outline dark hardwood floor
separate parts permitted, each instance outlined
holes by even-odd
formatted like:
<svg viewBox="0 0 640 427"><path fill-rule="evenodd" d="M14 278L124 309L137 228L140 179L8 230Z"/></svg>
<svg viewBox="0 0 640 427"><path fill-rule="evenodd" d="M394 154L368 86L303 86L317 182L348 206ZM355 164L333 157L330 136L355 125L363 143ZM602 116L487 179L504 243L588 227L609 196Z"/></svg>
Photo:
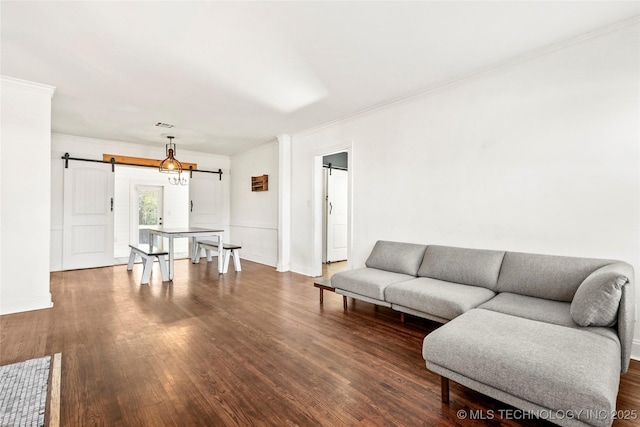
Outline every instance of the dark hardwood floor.
<svg viewBox="0 0 640 427"><path fill-rule="evenodd" d="M292 273L277 273L273 268L242 260L243 272L218 275L214 263L191 264L188 260L178 260L174 283L161 283L157 264L150 285L140 286L141 264L128 273L125 266L51 273L51 289L55 305L52 309L0 316L0 364L7 364L58 352L62 353L61 426L338 426L355 425L378 426L523 426L551 425L543 421L502 418L499 413L510 407L452 382L450 406L440 403L440 378L426 369L421 354L422 339L439 324L408 316L406 325L401 323L397 312L350 299L348 314L342 311L342 297L326 291L322 307L312 278ZM632 371L622 376L618 404L619 410L640 411L640 362L632 362ZM615 427L638 426L638 420L616 420ZM457 416L462 410L467 418Z"/></svg>

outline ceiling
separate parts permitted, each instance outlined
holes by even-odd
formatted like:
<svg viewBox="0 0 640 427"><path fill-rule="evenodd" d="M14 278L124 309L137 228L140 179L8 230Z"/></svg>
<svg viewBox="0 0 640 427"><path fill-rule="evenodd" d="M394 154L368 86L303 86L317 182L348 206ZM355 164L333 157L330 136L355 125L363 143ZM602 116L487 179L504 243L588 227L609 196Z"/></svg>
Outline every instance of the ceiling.
<svg viewBox="0 0 640 427"><path fill-rule="evenodd" d="M325 2L100 1L12 2L3 0L0 4L1 26L1 74L57 87L52 102L52 131L58 133L165 147L165 134L175 135L178 148L227 155L233 155L274 139L279 134L293 134L428 89L530 52L639 15L640 1L476 2L439 1L407 2ZM176 125L172 130L155 127L156 121Z"/></svg>

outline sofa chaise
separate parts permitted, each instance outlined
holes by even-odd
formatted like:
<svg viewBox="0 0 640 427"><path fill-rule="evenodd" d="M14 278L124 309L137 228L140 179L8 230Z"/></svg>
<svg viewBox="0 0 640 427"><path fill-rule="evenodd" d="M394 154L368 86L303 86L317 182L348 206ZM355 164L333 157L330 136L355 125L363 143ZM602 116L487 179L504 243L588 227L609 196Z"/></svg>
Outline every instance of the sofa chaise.
<svg viewBox="0 0 640 427"><path fill-rule="evenodd" d="M623 261L534 254L382 241L377 241L364 267L333 274L331 284L337 293L445 324L424 338L422 353L427 368L441 376L443 402L449 403L449 379L539 417L563 426L610 426L614 420L620 373L626 372L629 366L634 327L633 268Z"/></svg>

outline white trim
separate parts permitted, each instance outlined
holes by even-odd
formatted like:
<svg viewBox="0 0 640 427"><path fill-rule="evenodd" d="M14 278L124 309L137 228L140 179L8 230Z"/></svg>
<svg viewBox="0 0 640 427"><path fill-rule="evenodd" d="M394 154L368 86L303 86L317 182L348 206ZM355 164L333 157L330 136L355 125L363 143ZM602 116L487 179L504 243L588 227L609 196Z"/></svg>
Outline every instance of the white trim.
<svg viewBox="0 0 640 427"><path fill-rule="evenodd" d="M292 160L292 141L290 135L283 134L277 136L278 141L279 153L278 166L279 170L278 183L278 222L277 245L278 250L277 261L277 271L284 272L291 270L291 226L292 228L291 213L292 209L291 204L292 197L291 192Z"/></svg>
<svg viewBox="0 0 640 427"><path fill-rule="evenodd" d="M28 311L52 308L53 304L50 292L37 297L6 300L3 299L0 303L0 315L3 315Z"/></svg>
<svg viewBox="0 0 640 427"><path fill-rule="evenodd" d="M322 234L324 217L323 216L324 203L322 199L324 186L323 171L323 156L331 153L327 152L326 154L322 153L316 154L312 160L312 169L313 173L311 206L312 212L312 255L311 262L312 262L310 274L313 277L317 277L322 276L322 254L323 238Z"/></svg>
<svg viewBox="0 0 640 427"><path fill-rule="evenodd" d="M455 79L437 83L427 88L359 111L304 130L293 134L292 137L308 134L358 117L379 110L420 97L440 93L472 82L491 74L496 74L515 65L524 63L554 52L616 32L625 30L640 23L640 17L636 16L574 37L567 40L540 48L467 74Z"/></svg>
<svg viewBox="0 0 640 427"><path fill-rule="evenodd" d="M294 273L300 274L306 276L311 276L308 271L308 269L305 265L292 263L290 271Z"/></svg>
<svg viewBox="0 0 640 427"><path fill-rule="evenodd" d="M323 216L323 157L329 155L341 152L347 152L348 170L348 190L347 239L347 268L350 268L352 256L352 248L353 228L352 224L353 212L353 141L349 140L342 143L320 149L315 151L312 160L313 181L311 206L312 212L312 262L310 275L313 277L318 277L322 275L322 246L323 238L322 234Z"/></svg>
<svg viewBox="0 0 640 427"><path fill-rule="evenodd" d="M640 339L634 339L632 343L631 359L635 360L640 361Z"/></svg>
<svg viewBox="0 0 640 427"><path fill-rule="evenodd" d="M241 250L241 254L240 259L249 261L277 268L277 264L275 260L271 258L259 255L246 254ZM276 270L279 271L281 270Z"/></svg>
<svg viewBox="0 0 640 427"><path fill-rule="evenodd" d="M5 84L23 89L27 89L46 94L52 97L56 89L56 87L39 83L24 80L6 76L2 75L0 78L2 84Z"/></svg>
<svg viewBox="0 0 640 427"><path fill-rule="evenodd" d="M230 227L240 228L257 229L270 230L275 231L279 230L277 225L270 224L252 223L245 223L243 224L231 224Z"/></svg>

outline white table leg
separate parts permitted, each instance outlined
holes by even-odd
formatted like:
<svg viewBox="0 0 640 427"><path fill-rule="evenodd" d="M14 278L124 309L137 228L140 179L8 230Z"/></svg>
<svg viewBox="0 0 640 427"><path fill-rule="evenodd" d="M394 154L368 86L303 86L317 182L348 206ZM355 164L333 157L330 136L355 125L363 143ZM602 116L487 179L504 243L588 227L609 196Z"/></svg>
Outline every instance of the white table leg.
<svg viewBox="0 0 640 427"><path fill-rule="evenodd" d="M224 255L223 243L222 234L221 232L218 236L218 270L219 274L222 274L224 270Z"/></svg>
<svg viewBox="0 0 640 427"><path fill-rule="evenodd" d="M168 236L169 244L169 280L171 281L173 280L174 272L174 244L173 237L174 236L170 235Z"/></svg>
<svg viewBox="0 0 640 427"><path fill-rule="evenodd" d="M155 237L156 235L153 231L149 231L149 251L152 252L153 250Z"/></svg>
<svg viewBox="0 0 640 427"><path fill-rule="evenodd" d="M198 247L197 242L197 238L195 237L191 237L191 241L190 256L192 263L197 263L196 258L197 260L197 251Z"/></svg>

